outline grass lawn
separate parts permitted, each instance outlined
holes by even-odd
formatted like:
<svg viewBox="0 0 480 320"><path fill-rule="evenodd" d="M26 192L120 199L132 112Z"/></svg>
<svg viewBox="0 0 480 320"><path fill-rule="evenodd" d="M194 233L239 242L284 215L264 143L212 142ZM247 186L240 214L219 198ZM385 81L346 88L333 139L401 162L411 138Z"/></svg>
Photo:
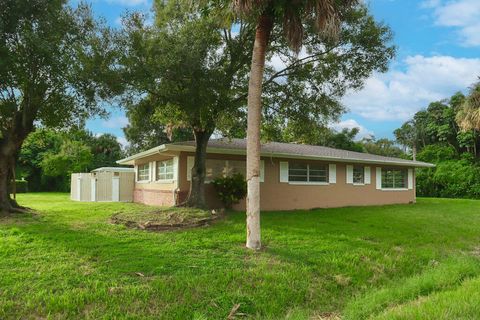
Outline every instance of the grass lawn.
<svg viewBox="0 0 480 320"><path fill-rule="evenodd" d="M39 215L33 217L25 215L0 219L0 319L63 319L67 318L90 319L136 318L153 319L225 319L234 305L239 304L235 319L463 319L478 319L480 314L480 201L435 199L419 199L415 205L329 209L291 212L267 212L262 215L262 235L265 249L257 253L244 249L245 233L244 213L235 213L209 227L159 233L136 230L108 223L110 216L117 211L141 211L144 207L136 204L88 203L71 202L66 194L19 194L20 203L38 210Z"/></svg>

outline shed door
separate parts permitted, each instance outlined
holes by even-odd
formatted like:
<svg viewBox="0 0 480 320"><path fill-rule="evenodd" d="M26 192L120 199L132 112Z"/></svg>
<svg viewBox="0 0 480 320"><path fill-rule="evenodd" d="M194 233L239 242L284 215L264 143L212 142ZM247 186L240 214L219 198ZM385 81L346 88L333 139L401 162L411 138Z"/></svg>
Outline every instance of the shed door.
<svg viewBox="0 0 480 320"><path fill-rule="evenodd" d="M113 176L112 179L112 201L114 202L118 202L120 197L120 186L119 182L120 182L119 176Z"/></svg>

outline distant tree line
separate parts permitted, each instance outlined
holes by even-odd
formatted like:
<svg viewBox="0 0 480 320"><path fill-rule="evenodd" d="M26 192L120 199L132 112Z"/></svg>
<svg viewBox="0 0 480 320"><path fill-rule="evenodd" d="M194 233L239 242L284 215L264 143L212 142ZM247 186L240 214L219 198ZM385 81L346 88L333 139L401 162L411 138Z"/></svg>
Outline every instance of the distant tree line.
<svg viewBox="0 0 480 320"><path fill-rule="evenodd" d="M61 131L44 128L40 128L30 134L23 144L17 160L16 173L17 179L24 179L28 181L28 190L33 191L70 191L70 174L76 172L88 172L95 168L109 166L117 166L116 161L123 157L123 152L120 144L112 134L104 134L97 136L83 129L72 129L68 131Z"/></svg>
<svg viewBox="0 0 480 320"><path fill-rule="evenodd" d="M460 92L447 99L430 103L427 108L416 113L411 120L406 122L394 132L397 142L403 146L410 157L422 161L430 162L436 164L436 168L417 170L417 195L422 196L467 198L480 198L480 156L479 152L480 140L479 134L480 126L480 84L474 84L467 96Z"/></svg>

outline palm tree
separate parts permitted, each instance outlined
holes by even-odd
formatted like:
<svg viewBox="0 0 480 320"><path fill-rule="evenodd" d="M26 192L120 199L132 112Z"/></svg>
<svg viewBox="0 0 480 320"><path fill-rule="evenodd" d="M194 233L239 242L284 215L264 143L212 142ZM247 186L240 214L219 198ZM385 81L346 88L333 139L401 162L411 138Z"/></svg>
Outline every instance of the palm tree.
<svg viewBox="0 0 480 320"><path fill-rule="evenodd" d="M480 82L472 87L469 94L464 101L461 106L456 115L456 121L463 132L471 130L473 132L474 142L474 151L475 157L477 154L476 141L477 131L480 130Z"/></svg>
<svg viewBox="0 0 480 320"><path fill-rule="evenodd" d="M233 0L234 9L240 14L256 18L256 30L249 81L248 96L247 141L247 186L248 190L247 197L247 238L246 247L252 249L260 249L261 245L260 232L260 147L261 103L262 86L267 48L271 32L276 23L281 23L286 39L292 50L298 53L302 45L304 30L304 23L313 24L319 33L330 38L337 38L342 20L342 13L356 4L358 0Z"/></svg>
<svg viewBox="0 0 480 320"><path fill-rule="evenodd" d="M466 98L456 116L457 123L461 129L465 131L473 129L480 130L480 83L475 84L470 91L470 94Z"/></svg>

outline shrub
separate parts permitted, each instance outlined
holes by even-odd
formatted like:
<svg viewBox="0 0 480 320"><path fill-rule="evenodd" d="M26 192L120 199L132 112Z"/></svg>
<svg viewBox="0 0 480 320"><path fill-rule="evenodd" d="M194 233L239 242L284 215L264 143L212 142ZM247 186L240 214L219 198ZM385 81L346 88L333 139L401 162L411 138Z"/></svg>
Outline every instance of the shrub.
<svg viewBox="0 0 480 320"><path fill-rule="evenodd" d="M28 181L24 180L15 180L16 193L24 193L28 192ZM13 185L11 185L11 189L13 192Z"/></svg>
<svg viewBox="0 0 480 320"><path fill-rule="evenodd" d="M417 194L420 196L447 197L448 198L480 198L480 165L471 162L473 161L466 156L462 156L460 160L449 160L437 163L437 168L419 169L417 172Z"/></svg>
<svg viewBox="0 0 480 320"><path fill-rule="evenodd" d="M213 185L216 191L217 195L222 202L226 209L230 209L233 205L238 203L242 199L246 197L247 191L247 185L244 177L241 173L236 173L231 176L225 177L219 177L212 181L212 185Z"/></svg>

